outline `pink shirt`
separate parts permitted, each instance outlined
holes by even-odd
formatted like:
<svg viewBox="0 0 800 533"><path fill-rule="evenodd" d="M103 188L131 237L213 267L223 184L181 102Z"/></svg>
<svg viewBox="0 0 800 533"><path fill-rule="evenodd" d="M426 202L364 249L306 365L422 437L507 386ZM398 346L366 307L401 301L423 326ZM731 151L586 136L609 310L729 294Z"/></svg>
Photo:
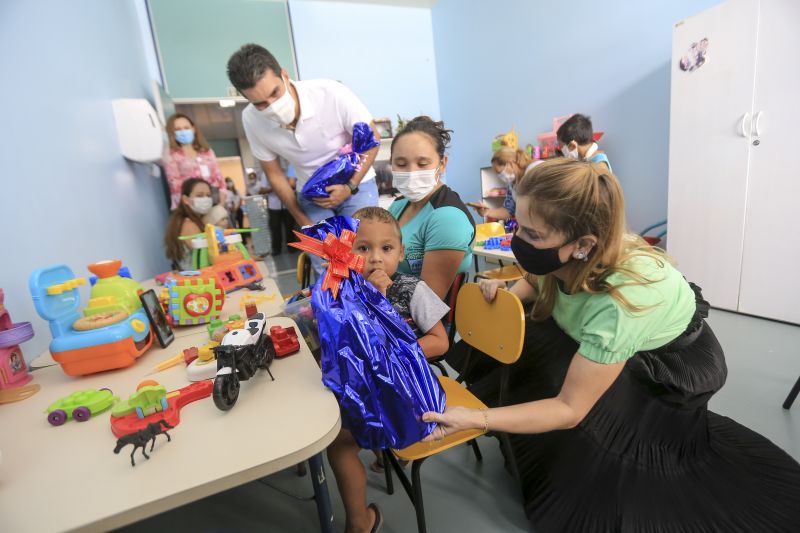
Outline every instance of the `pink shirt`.
<svg viewBox="0 0 800 533"><path fill-rule="evenodd" d="M171 198L171 208L174 209L180 201L181 195L181 186L185 180L195 177L202 178L212 186L224 191L226 187L217 163L214 151L210 149L204 152L197 152L196 158L190 158L186 156L182 149L177 149L170 150L166 163L165 170Z"/></svg>

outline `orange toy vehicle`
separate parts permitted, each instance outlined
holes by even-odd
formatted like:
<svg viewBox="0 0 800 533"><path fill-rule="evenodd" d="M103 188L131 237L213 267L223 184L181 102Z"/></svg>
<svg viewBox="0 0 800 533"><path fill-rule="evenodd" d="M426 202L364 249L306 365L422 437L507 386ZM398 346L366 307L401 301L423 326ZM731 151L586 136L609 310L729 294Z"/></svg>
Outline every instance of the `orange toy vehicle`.
<svg viewBox="0 0 800 533"><path fill-rule="evenodd" d="M50 344L50 351L54 360L60 363L66 375L76 376L129 366L151 346L153 338L148 318L138 296L144 291L136 281L118 275L122 261L115 260L91 264L87 268L99 278L91 290L91 297L82 317L78 310L80 303L79 286L87 284L86 278L75 278L73 272L64 264L39 269L32 273L29 280L29 287L36 310L43 319L48 320L53 338Z"/></svg>

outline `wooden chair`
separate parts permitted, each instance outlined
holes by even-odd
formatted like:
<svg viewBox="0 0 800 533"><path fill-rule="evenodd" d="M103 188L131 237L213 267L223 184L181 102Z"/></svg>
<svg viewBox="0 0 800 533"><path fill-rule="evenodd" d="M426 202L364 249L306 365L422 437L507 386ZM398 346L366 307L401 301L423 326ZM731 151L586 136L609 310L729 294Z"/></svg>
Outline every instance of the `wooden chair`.
<svg viewBox="0 0 800 533"><path fill-rule="evenodd" d="M790 392L783 404L783 409L790 409L795 400L800 392L800 377L798 379L790 391Z"/></svg>
<svg viewBox="0 0 800 533"><path fill-rule="evenodd" d="M451 308L444 320L448 329L448 346L451 347L454 341L456 331L455 318L457 300L457 296L467 277L467 273L458 273L449 291L445 303ZM442 362L445 358L446 354L441 356L427 360L431 365L439 369L443 376L448 376L448 373Z"/></svg>
<svg viewBox="0 0 800 533"><path fill-rule="evenodd" d="M503 289L498 290L495 300L489 304L485 300L477 283L466 283L458 293L455 318L457 331L470 348L480 350L505 365L501 371L500 406L508 381L508 365L516 362L521 354L524 336L524 311L521 303L515 295ZM393 492L388 464L395 470L416 511L418 532L425 533L426 529L420 471L425 459L458 445L474 439L484 433L483 429L474 429L451 434L440 441L420 442L403 449L384 453L389 494ZM439 379L445 392L447 407L461 406L478 409L487 408L483 403L455 380L443 376ZM501 442L506 448L513 474L518 481L519 476L512 456L507 434L500 433ZM410 481L397 460L411 461L411 479Z"/></svg>

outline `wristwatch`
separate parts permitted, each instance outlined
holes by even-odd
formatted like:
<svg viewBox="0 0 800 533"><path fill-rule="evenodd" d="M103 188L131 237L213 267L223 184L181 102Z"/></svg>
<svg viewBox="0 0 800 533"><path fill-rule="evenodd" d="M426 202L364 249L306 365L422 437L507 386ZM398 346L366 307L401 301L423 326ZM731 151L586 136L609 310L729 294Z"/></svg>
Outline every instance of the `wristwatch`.
<svg viewBox="0 0 800 533"><path fill-rule="evenodd" d="M351 195L355 195L359 192L359 188L358 186L353 184L352 182L348 181L346 184L350 190L351 191Z"/></svg>

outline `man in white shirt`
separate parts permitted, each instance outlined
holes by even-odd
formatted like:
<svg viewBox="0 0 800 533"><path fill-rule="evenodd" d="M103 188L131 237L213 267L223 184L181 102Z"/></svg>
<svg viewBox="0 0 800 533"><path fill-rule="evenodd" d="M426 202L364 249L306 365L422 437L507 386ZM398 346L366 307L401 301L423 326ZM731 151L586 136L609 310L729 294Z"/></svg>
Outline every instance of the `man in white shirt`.
<svg viewBox="0 0 800 533"><path fill-rule="evenodd" d="M250 103L243 112L243 126L254 156L266 173L271 187L300 226L312 224L334 215L350 216L361 207L378 205L378 194L372 164L378 151L378 146L366 152L362 166L345 185L333 185L327 188L331 197L307 200L300 192L308 179L319 167L335 158L342 147L350 143L354 124L361 121L370 124L375 132L372 116L361 101L340 82L329 80L292 81L271 53L259 45L246 44L230 57L227 67L228 76L232 84ZM279 155L291 163L297 174L297 193L293 190L278 160ZM321 259L313 257L315 268L321 272Z"/></svg>

